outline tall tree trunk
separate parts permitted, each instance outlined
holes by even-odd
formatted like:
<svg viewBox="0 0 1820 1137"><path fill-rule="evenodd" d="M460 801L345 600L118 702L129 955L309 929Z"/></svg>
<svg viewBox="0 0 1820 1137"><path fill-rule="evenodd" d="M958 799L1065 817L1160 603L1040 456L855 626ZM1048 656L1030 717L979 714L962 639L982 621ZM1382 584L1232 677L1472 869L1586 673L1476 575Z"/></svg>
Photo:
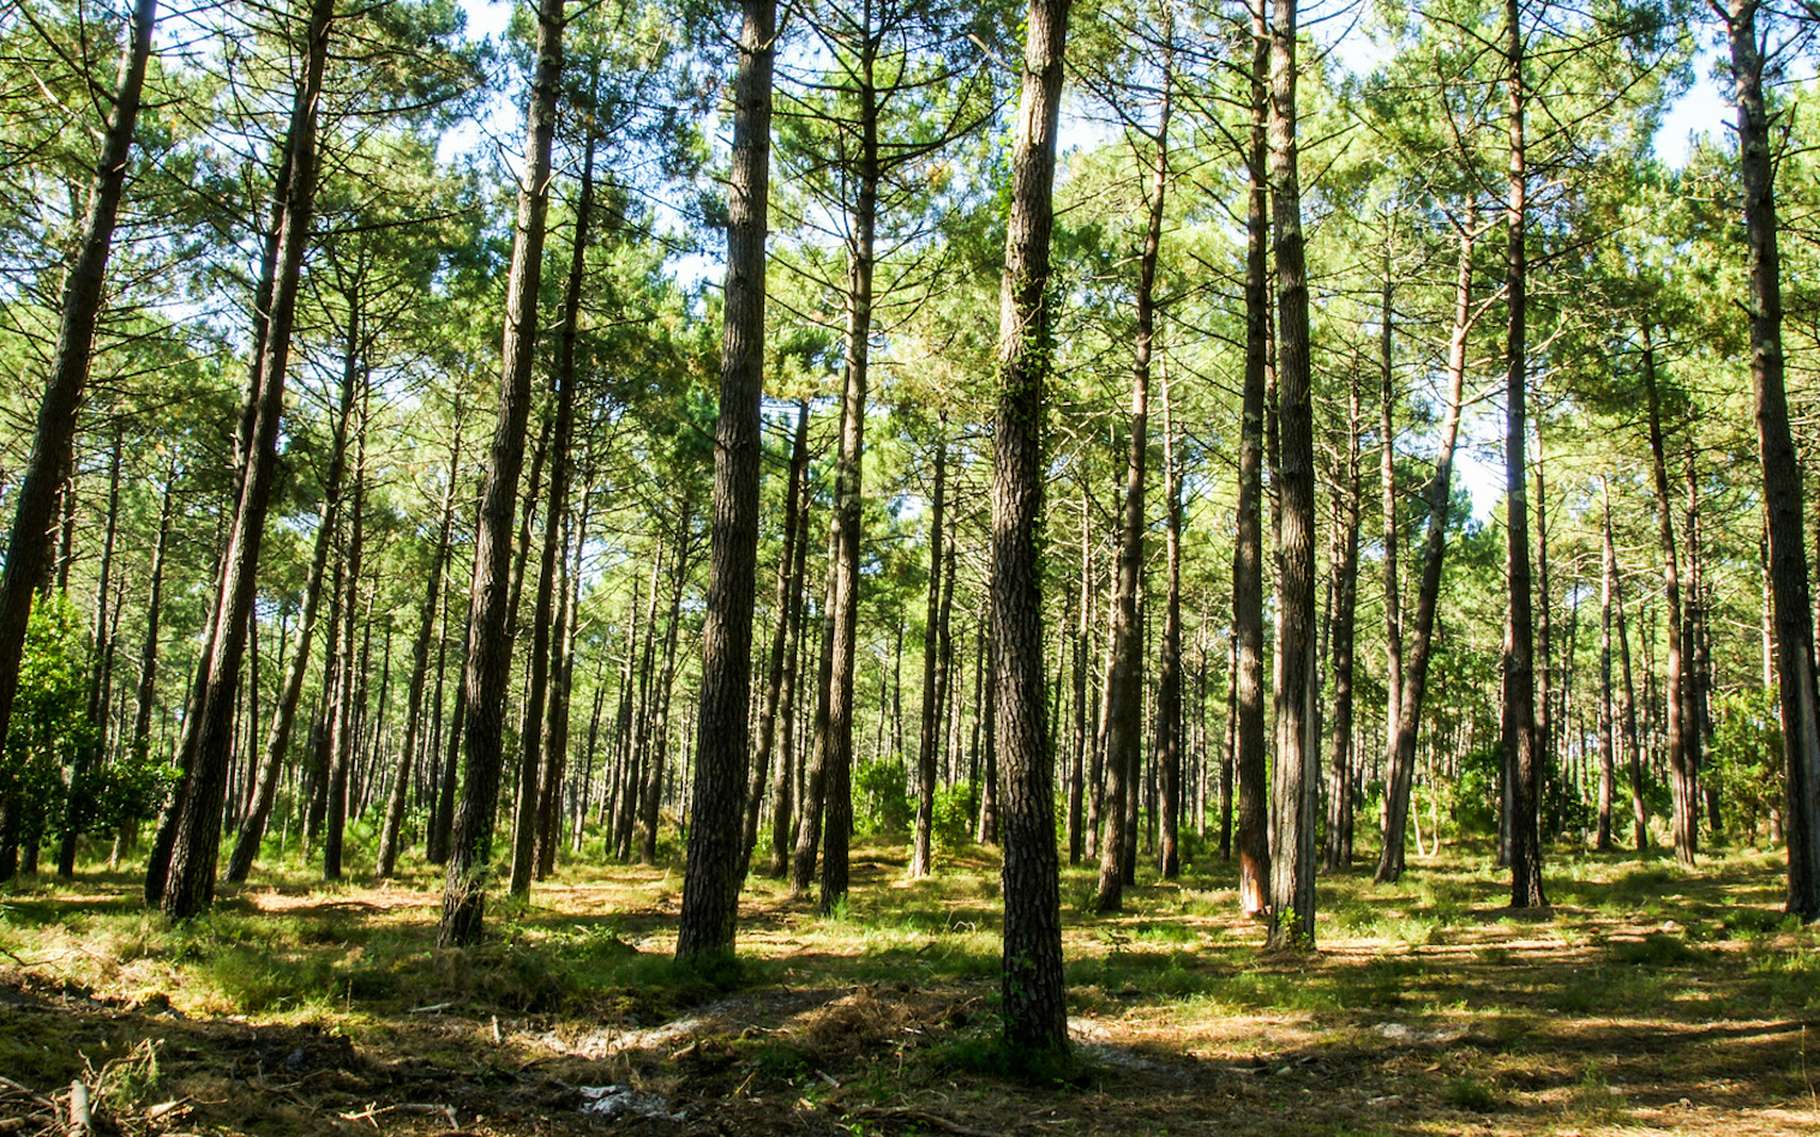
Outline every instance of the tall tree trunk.
<svg viewBox="0 0 1820 1137"><path fill-rule="evenodd" d="M1612 649L1613 600L1615 587L1616 561L1610 514L1609 491L1602 477L1602 552L1599 737L1600 751L1600 777L1597 802L1596 849L1601 852L1611 851L1612 808L1615 786L1615 736Z"/></svg>
<svg viewBox="0 0 1820 1137"><path fill-rule="evenodd" d="M1135 803L1142 748L1143 659L1143 626L1139 617L1139 593L1143 587L1146 469L1148 453L1148 402L1155 333L1155 289L1168 175L1168 131L1171 108L1172 47L1166 42L1162 54L1160 115L1155 132L1144 131L1152 150L1145 202L1147 224L1139 258L1135 297L1135 327L1127 468L1122 504L1120 542L1116 570L1112 660L1108 673L1106 794L1105 827L1099 846L1100 868L1096 910L1103 913L1121 910L1126 861L1134 861L1135 850L1127 847L1127 814Z"/></svg>
<svg viewBox="0 0 1820 1137"><path fill-rule="evenodd" d="M318 106L335 0L312 0L307 34L306 58L291 113L290 143L292 154L257 400L238 501L225 550L205 680L198 701L194 755L175 822L168 872L163 874L162 909L175 920L191 917L212 903L236 694L253 603L265 519L277 470L277 443L296 304L316 189L316 134Z"/></svg>
<svg viewBox="0 0 1820 1137"><path fill-rule="evenodd" d="M837 542L837 527L831 523L828 544L829 573L824 585L820 616L817 681L814 688L816 695L809 754L799 806L797 830L790 871L791 896L801 898L808 894L817 863L822 836L826 798L827 765L831 750L824 737L831 728L831 679L834 641L832 618L833 569ZM943 666L938 661L938 690Z"/></svg>
<svg viewBox="0 0 1820 1137"><path fill-rule="evenodd" d="M1314 864L1315 801L1319 778L1313 430L1310 380L1308 292L1305 271L1296 139L1296 0L1274 0L1271 32L1270 175L1277 288L1277 373L1281 438L1281 528L1278 541L1283 597L1278 646L1282 684L1275 694L1280 742L1273 788L1275 849L1271 869L1271 913L1269 941L1273 947L1313 947L1315 927Z"/></svg>
<svg viewBox="0 0 1820 1137"><path fill-rule="evenodd" d="M1011 158L1010 210L1001 292L993 466L991 605L999 658L994 674L996 738L1004 750L1002 894L1004 898L1002 1003L1005 1041L1013 1053L1056 1052L1067 1047L1052 765L1044 712L1043 616L1039 552L1042 507L1044 391L1053 366L1048 290L1056 147L1069 0L1031 0L1018 122Z"/></svg>
<svg viewBox="0 0 1820 1137"><path fill-rule="evenodd" d="M1520 20L1520 0L1505 0L1505 58L1508 92L1507 115L1508 139L1506 301L1508 309L1506 399L1507 580L1509 605L1505 649L1507 724L1504 740L1509 787L1511 899L1513 909L1546 906L1542 882L1542 853L1535 809L1540 759L1537 734L1527 492L1526 204L1527 185L1525 124L1524 38Z"/></svg>
<svg viewBox="0 0 1820 1137"><path fill-rule="evenodd" d="M1183 507L1180 476L1176 461L1169 375L1166 363L1161 372L1164 434L1164 491L1166 510L1166 554L1167 588L1155 712L1157 744L1156 761L1160 776L1160 838L1158 860L1160 872L1165 879L1174 879L1180 875L1179 831L1183 800L1183 733L1181 639L1181 536Z"/></svg>
<svg viewBox="0 0 1820 1137"><path fill-rule="evenodd" d="M693 498L685 492L679 527L659 676L651 694L652 703L648 710L651 726L635 835L640 864L655 865L666 776L671 773L670 760L669 728L675 672L676 650L680 629L682 599L686 588L690 564L691 529L693 524Z"/></svg>
<svg viewBox="0 0 1820 1137"><path fill-rule="evenodd" d="M450 451L450 459L436 541L419 616L419 624L412 648L412 671L408 681L405 735L387 803L375 874L382 879L393 876L399 852L407 793L418 758L418 744L422 721L423 698L429 663L429 646L435 630L438 601L442 594L442 573L449 557L456 487L459 473L462 442L458 426Z"/></svg>
<svg viewBox="0 0 1820 1137"><path fill-rule="evenodd" d="M771 850L766 869L766 876L781 877L785 874L791 849L797 781L797 699L802 686L799 680L802 651L806 597L806 564L809 536L813 531L811 516L812 491L805 468L797 520L798 538L795 544L789 602L790 635L787 646L781 698L781 753L772 785Z"/></svg>
<svg viewBox="0 0 1820 1137"><path fill-rule="evenodd" d="M918 797L914 825L912 857L909 872L912 877L926 876L933 870L933 816L937 773L939 693L937 682L939 646L940 602L943 584L943 553L947 447L947 421L945 412L940 416L934 466L934 481L931 505L929 572L922 664L922 703L919 738L917 786Z"/></svg>
<svg viewBox="0 0 1820 1137"><path fill-rule="evenodd" d="M107 123L98 154L79 246L65 281L56 353L39 404L32 449L19 490L0 583L0 750L4 749L16 694L31 603L48 567L49 540L59 487L71 463L78 413L90 370L107 269L125 184L156 15L156 0L135 0ZM17 833L20 803L9 794L0 797L0 832ZM15 842L0 836L0 880L10 879L17 869Z"/></svg>
<svg viewBox="0 0 1820 1137"><path fill-rule="evenodd" d="M1478 314L1472 299L1473 255L1478 223L1476 207L1470 202L1459 234L1454 313L1446 363L1448 392L1439 451L1427 494L1428 513L1412 640L1409 645L1407 668L1395 714L1387 713L1395 728L1387 756L1386 795L1381 851L1374 879L1381 883L1398 880L1405 866L1405 846L1416 757L1450 517L1453 464L1459 433L1470 334Z"/></svg>
<svg viewBox="0 0 1820 1137"><path fill-rule="evenodd" d="M1092 743L1089 721L1089 697L1088 668L1090 657L1090 624L1092 601L1092 552L1087 491L1082 483L1080 540L1081 558L1080 585L1076 608L1077 621L1071 633L1073 704L1074 717L1068 780L1067 827L1070 865L1079 865L1084 852L1084 804L1087 794L1086 752Z"/></svg>
<svg viewBox="0 0 1820 1137"><path fill-rule="evenodd" d="M1335 593L1330 648L1333 672L1333 718L1331 726L1332 774L1330 785L1324 867L1335 872L1350 862L1353 810L1352 800L1354 719L1353 697L1357 588L1361 516L1361 481L1360 442L1361 398L1356 370L1349 388L1348 423L1348 446L1338 522L1339 561L1332 569Z"/></svg>
<svg viewBox="0 0 1820 1137"><path fill-rule="evenodd" d="M1237 530L1233 558L1233 605L1236 642L1236 758L1238 793L1239 900L1242 913L1256 917L1267 911L1270 864L1264 697L1262 500L1269 326L1267 281L1269 222L1265 161L1268 109L1266 90L1270 43L1263 0L1251 0L1250 88L1252 118L1246 159L1248 187L1246 285L1246 341L1238 470Z"/></svg>
<svg viewBox="0 0 1820 1137"><path fill-rule="evenodd" d="M362 650L362 665L355 666L354 631L361 579L366 481L366 437L370 388L363 378L348 532L346 618L342 631L340 697L332 731L323 852L323 879L335 881L343 876L343 846L349 810L349 786L365 701L366 649ZM359 343L357 323L350 321L349 344ZM370 637L371 613L369 608L366 634Z"/></svg>
<svg viewBox="0 0 1820 1137"><path fill-rule="evenodd" d="M542 751L542 727L549 688L553 644L552 625L558 563L562 556L562 531L567 514L574 421L575 353L592 200L595 144L591 136L586 143L568 275L561 312L557 356L551 375L556 405L544 526L532 620L532 641L520 730L521 756L508 889L510 896L528 895L535 865L540 789L544 775L543 764L552 758Z"/></svg>
<svg viewBox="0 0 1820 1137"><path fill-rule="evenodd" d="M514 246L507 290L498 419L490 450L475 549L464 682L468 692L463 726L466 784L451 840L439 934L443 946L469 945L480 939L501 773L504 703L510 678L512 647L506 604L513 521L530 403L539 289L551 174L551 154L562 67L563 0L538 0L535 71L526 118L525 170L519 187Z"/></svg>
<svg viewBox="0 0 1820 1137"><path fill-rule="evenodd" d="M1672 804L1672 829L1677 861L1692 865L1697 848L1696 816L1689 743L1693 729L1688 717L1688 678L1684 612L1660 410L1660 399L1651 331L1646 325L1642 330L1642 360L1658 532L1662 548L1664 593L1668 625L1666 660L1665 726Z"/></svg>
<svg viewBox="0 0 1820 1137"><path fill-rule="evenodd" d="M234 884L246 881L257 855L270 817L294 726L298 704L309 664L311 646L337 524L347 438L354 402L354 367L344 367L340 401L323 488L323 496L298 631L298 641L270 722L250 811L240 828L225 877Z"/></svg>
<svg viewBox="0 0 1820 1137"><path fill-rule="evenodd" d="M1790 432L1781 337L1782 307L1777 219L1768 113L1764 102L1762 49L1755 24L1760 0L1726 0L1725 18L1731 58L1734 103L1737 108L1750 276L1749 314L1754 402L1767 515L1768 562L1774 611L1785 766L1785 830L1789 861L1787 911L1809 921L1820 918L1820 713L1817 709L1808 576L1803 532L1801 472Z"/></svg>
<svg viewBox="0 0 1820 1137"><path fill-rule="evenodd" d="M853 72L858 83L856 199L849 213L846 345L839 454L836 468L833 560L830 567L832 644L828 730L817 733L817 747L827 752L816 760L824 769L825 829L821 865L819 907L827 913L846 896L849 880L849 847L852 822L851 786L861 530L862 460L869 377L869 350L872 331L874 250L881 173L878 124L881 102L872 77L877 41L868 27Z"/></svg>
<svg viewBox="0 0 1820 1137"><path fill-rule="evenodd" d="M108 500L96 596L95 614L90 646L93 660L87 714L95 733L96 745L93 754L79 749L70 765L58 851L57 875L65 880L73 878L79 838L93 808L91 780L93 764L101 759L106 749L112 646L109 616L109 603L119 516L119 494L123 441L121 429L116 423L110 457Z"/></svg>
<svg viewBox="0 0 1820 1137"><path fill-rule="evenodd" d="M565 525L561 582L561 599L557 613L550 672L550 691L540 726L541 748L544 757L542 782L539 788L534 867L535 880L544 881L554 872L557 847L561 837L563 791L566 773L581 567L581 551L585 547L592 501L591 470L584 471L582 500Z"/></svg>
<svg viewBox="0 0 1820 1137"><path fill-rule="evenodd" d="M756 844L764 791L770 776L789 645L788 641L795 594L801 579L795 575L797 545L807 542L807 532L801 528L800 496L808 458L807 439L809 412L807 400L798 403L786 488L782 546L777 572L776 626L768 659L764 701L761 709L758 741L751 768L745 801L739 877L744 880Z"/></svg>

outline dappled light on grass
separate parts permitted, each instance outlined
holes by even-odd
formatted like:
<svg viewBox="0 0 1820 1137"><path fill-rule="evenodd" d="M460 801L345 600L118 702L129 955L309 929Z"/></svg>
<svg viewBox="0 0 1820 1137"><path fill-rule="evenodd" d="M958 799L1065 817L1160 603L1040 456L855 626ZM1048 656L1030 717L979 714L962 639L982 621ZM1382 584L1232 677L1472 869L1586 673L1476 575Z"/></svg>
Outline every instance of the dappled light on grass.
<svg viewBox="0 0 1820 1137"><path fill-rule="evenodd" d="M1503 905L1504 881L1467 851L1416 865L1399 886L1373 884L1363 868L1321 879L1320 953L1307 958L1263 954L1263 926L1239 916L1233 882L1218 864L1192 863L1178 882L1141 875L1121 914L1095 918L1082 909L1092 872L1064 870L1065 940L1075 1058L1066 1069L1026 1070L996 1048L999 941L996 858L986 849L948 853L934 878L907 882L899 847L856 847L853 891L835 913L822 917L776 882L754 879L744 896L738 964L698 970L671 961L681 877L672 867L566 868L525 902L499 904L487 941L468 951L435 950L436 893L428 873L378 887L317 888L287 871L225 895L214 911L176 928L141 909L132 876L85 875L67 887L33 882L0 900L1 1069L28 1071L49 1090L142 1044L158 1048L157 1073L122 1117L180 1098L190 1102L183 1126L262 1134L328 1132L374 1104L440 1107L384 1113L385 1133L447 1132L446 1105L472 1133L592 1132L575 1086L627 1086L687 1120L623 1119L613 1124L671 1133L716 1123L738 1133L939 1131L919 1113L987 1132L1460 1133L1788 1133L1818 1123L1803 1058L1804 1023L1820 1000L1820 944L1779 914L1778 857L1740 852L1686 870L1666 861L1608 857L1555 860L1548 914L1515 918ZM272 1098L264 1115L243 1106L248 1093Z"/></svg>

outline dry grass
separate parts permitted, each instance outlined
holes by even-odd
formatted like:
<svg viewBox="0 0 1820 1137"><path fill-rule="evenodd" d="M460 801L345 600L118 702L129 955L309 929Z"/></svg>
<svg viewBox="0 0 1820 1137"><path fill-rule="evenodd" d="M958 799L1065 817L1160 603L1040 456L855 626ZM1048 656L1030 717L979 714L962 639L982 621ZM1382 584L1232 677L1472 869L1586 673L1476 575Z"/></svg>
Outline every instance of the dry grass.
<svg viewBox="0 0 1820 1137"><path fill-rule="evenodd" d="M49 1120L74 1079L104 1088L95 1108L121 1133L564 1133L1161 1134L1784 1134L1820 1131L1808 1036L1820 998L1816 934L1779 918L1779 857L1742 851L1686 872L1663 860L1558 857L1550 864L1551 913L1519 917L1502 908L1504 881L1470 855L1445 854L1388 888L1355 871L1322 879L1318 956L1263 956L1261 929L1238 916L1227 869L1205 860L1176 883L1143 879L1120 916L1088 916L1089 873L1071 869L1063 883L1071 1005L1080 1068L1047 1080L1012 1076L995 1042L998 952L996 860L984 849L951 856L935 880L906 882L896 844L857 848L852 899L835 917L818 917L771 881L754 881L743 909L738 973L701 974L670 963L681 878L674 868L569 866L522 907L494 906L488 944L465 953L434 950L435 879L427 873L387 887L319 889L298 866L224 898L212 915L176 929L140 909L135 878L97 874L0 893L0 1072L22 1088L0 1094L0 1133L58 1132ZM634 1088L652 1116L584 1117L580 1086Z"/></svg>

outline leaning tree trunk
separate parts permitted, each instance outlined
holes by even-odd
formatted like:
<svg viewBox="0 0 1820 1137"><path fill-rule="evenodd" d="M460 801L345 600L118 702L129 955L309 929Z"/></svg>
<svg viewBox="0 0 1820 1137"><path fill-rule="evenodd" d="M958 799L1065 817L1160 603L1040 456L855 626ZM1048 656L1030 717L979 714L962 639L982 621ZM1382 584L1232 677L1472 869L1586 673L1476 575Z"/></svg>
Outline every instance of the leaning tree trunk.
<svg viewBox="0 0 1820 1137"><path fill-rule="evenodd" d="M352 366L344 368L339 410L333 436L303 609L300 617L297 644L270 723L251 809L239 831L225 877L233 883L245 882L257 856L270 817L296 717L296 712L307 673L312 642L337 521L347 436L354 399Z"/></svg>
<svg viewBox="0 0 1820 1137"><path fill-rule="evenodd" d="M310 13L305 64L291 112L291 163L257 401L239 497L225 550L205 682L198 701L195 751L175 825L168 872L163 875L162 909L174 919L190 918L212 903L239 672L253 606L264 523L277 471L277 444L298 291L316 190L316 135L318 107L335 0L314 0Z"/></svg>
<svg viewBox="0 0 1820 1137"><path fill-rule="evenodd" d="M4 749L16 694L31 601L47 569L51 544L49 540L59 487L72 459L78 412L91 367L96 328L151 48L157 0L136 0L93 178L79 249L66 277L56 354L40 400L32 450L19 489L0 587L0 750ZM12 878L16 869L15 842L0 838L0 880ZM16 832L20 804L7 794L0 800L5 832Z"/></svg>
<svg viewBox="0 0 1820 1137"><path fill-rule="evenodd" d="M562 556L562 532L568 509L570 454L573 439L576 371L575 352L592 199L595 146L591 136L586 145L567 280L565 286L556 363L551 373L556 403L543 538L533 610L532 641L520 731L521 757L508 890L514 897L528 894L534 873L539 810L539 791L544 775L543 764L556 760L542 749L542 725L549 692L553 647L552 631L558 563Z"/></svg>
<svg viewBox="0 0 1820 1137"><path fill-rule="evenodd" d="M1749 316L1755 410L1767 516L1768 565L1775 617L1775 634L1785 766L1785 831L1789 860L1787 911L1809 921L1820 917L1820 713L1817 709L1808 577L1803 533L1801 473L1790 430L1781 335L1782 306L1777 221L1768 115L1763 96L1763 59L1755 25L1760 0L1729 0L1726 15L1740 143L1740 167L1743 181L1750 285Z"/></svg>
<svg viewBox="0 0 1820 1137"><path fill-rule="evenodd" d="M1542 856L1536 812L1539 765L1536 713L1526 465L1527 414L1526 285L1526 205L1524 45L1518 0L1505 0L1509 156L1507 190L1506 304L1508 309L1506 399L1507 578L1509 599L1505 649L1506 702L1505 759L1508 784L1512 908L1544 907Z"/></svg>
<svg viewBox="0 0 1820 1137"><path fill-rule="evenodd" d="M1067 1040L1052 765L1044 712L1043 618L1039 548L1042 507L1044 394L1053 366L1048 290L1056 148L1069 0L1031 0L1018 124L1011 156L1010 210L1001 293L993 467L991 604L998 654L995 672L997 742L1003 747L1002 890L1004 898L1002 1003L1005 1041L1013 1052L1065 1051Z"/></svg>
<svg viewBox="0 0 1820 1137"><path fill-rule="evenodd" d="M464 682L467 694L463 728L466 776L462 799L451 837L439 935L444 947L473 944L481 933L501 775L503 720L513 652L506 605L514 512L530 405L542 256L545 235L554 129L561 76L564 0L538 0L535 73L526 118L526 168L519 189L515 239L507 290L499 413L490 451L475 549Z"/></svg>
<svg viewBox="0 0 1820 1137"><path fill-rule="evenodd" d="M1252 12L1250 78L1252 119L1247 152L1248 192L1246 281L1246 340L1238 469L1238 495L1233 562L1233 604L1236 645L1236 722L1237 834L1240 908L1245 915L1258 916L1266 911L1270 860L1264 700L1262 482L1269 326L1267 282L1269 223L1265 162L1268 111L1265 90L1269 61L1269 36L1262 0L1255 0Z"/></svg>
<svg viewBox="0 0 1820 1137"><path fill-rule="evenodd" d="M1278 541L1283 599L1278 646L1282 684L1275 696L1280 741L1273 792L1275 850L1271 868L1270 944L1275 947L1313 947L1315 930L1314 861L1315 800L1319 777L1317 737L1318 706L1313 431L1310 379L1308 290L1305 270L1296 138L1296 0L1274 0L1271 39L1269 145L1277 292L1277 374L1281 444L1281 524Z"/></svg>
<svg viewBox="0 0 1820 1137"><path fill-rule="evenodd" d="M1421 724L1450 515L1453 464L1459 431L1469 339L1476 316L1472 298L1473 256L1477 222L1477 211L1470 203L1463 224L1459 226L1460 243L1457 265L1455 307L1447 359L1448 395L1435 471L1427 492L1428 517L1413 631L1408 647L1407 668L1396 709L1386 780L1383 838L1375 879L1380 883L1398 880L1405 866L1405 846L1419 729Z"/></svg>

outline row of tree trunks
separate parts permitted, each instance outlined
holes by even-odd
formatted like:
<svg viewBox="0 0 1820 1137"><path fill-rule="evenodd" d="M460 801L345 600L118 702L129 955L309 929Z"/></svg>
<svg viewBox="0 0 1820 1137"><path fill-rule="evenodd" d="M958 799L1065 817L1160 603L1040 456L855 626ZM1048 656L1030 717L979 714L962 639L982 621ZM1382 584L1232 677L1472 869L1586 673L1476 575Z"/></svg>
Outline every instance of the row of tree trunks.
<svg viewBox="0 0 1820 1137"><path fill-rule="evenodd" d="M51 527L59 490L72 460L78 413L90 372L107 271L130 160L156 16L156 0L136 0L89 191L87 209L75 258L65 278L56 353L39 403L31 453L19 488L0 586L0 748L4 748L15 700L31 604L49 565ZM18 870L20 804L10 795L0 796L0 881L12 878Z"/></svg>
<svg viewBox="0 0 1820 1137"><path fill-rule="evenodd" d="M565 0L540 0L537 11L536 63L526 120L525 168L519 190L513 254L508 278L499 412L487 464L470 591L468 648L465 662L464 791L450 841L439 940L445 946L472 944L480 937L492 850L492 837L501 776L503 720L512 653L507 600L512 524L528 418L556 112L563 63L562 36Z"/></svg>
<svg viewBox="0 0 1820 1137"><path fill-rule="evenodd" d="M334 10L334 0L313 0L305 33L304 64L292 108L287 145L290 155L270 303L267 313L259 379L245 438L243 471L223 556L217 597L204 663L192 702L193 731L186 725L183 784L172 808L168 865L155 854L147 875L147 899L157 898L166 914L179 919L195 915L212 903L232 736L232 720L255 591L258 561L277 463L276 449L298 292L315 197L317 116Z"/></svg>

